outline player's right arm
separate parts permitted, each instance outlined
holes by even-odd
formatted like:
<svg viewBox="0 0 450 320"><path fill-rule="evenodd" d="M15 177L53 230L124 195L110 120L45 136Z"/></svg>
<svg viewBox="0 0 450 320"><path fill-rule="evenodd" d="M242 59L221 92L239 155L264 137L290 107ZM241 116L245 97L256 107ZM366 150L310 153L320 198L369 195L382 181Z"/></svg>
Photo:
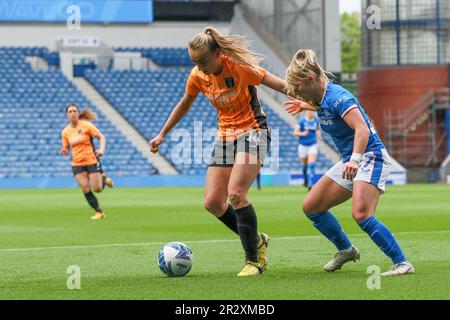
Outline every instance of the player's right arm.
<svg viewBox="0 0 450 320"><path fill-rule="evenodd" d="M70 145L68 139L63 134L62 136L62 147L60 149L59 153L63 156L69 156L70 152Z"/></svg>
<svg viewBox="0 0 450 320"><path fill-rule="evenodd" d="M295 125L297 126L294 129L293 135L294 134L296 136L300 137L307 136L308 134L308 130L302 131L299 125Z"/></svg>
<svg viewBox="0 0 450 320"><path fill-rule="evenodd" d="M171 113L168 119L159 134L150 141L150 148L152 153L156 153L158 151L159 145L161 145L165 136L179 123L191 107L197 96L193 96L187 93L183 97L175 107Z"/></svg>
<svg viewBox="0 0 450 320"><path fill-rule="evenodd" d="M323 140L321 130L319 126L316 128L316 135L319 140Z"/></svg>
<svg viewBox="0 0 450 320"><path fill-rule="evenodd" d="M198 78L198 70L195 66L191 71L191 72L187 80L186 85L185 93L183 97L175 107L171 113L165 124L159 134L150 141L150 149L152 153L157 153L159 145L161 145L165 136L178 124L189 110L201 90Z"/></svg>

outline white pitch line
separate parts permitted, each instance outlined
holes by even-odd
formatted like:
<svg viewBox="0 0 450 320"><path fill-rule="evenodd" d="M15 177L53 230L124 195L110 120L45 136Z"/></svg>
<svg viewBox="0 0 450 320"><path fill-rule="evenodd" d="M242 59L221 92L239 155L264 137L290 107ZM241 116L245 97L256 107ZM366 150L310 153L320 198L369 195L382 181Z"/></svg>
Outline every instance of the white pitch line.
<svg viewBox="0 0 450 320"><path fill-rule="evenodd" d="M70 249L81 249L98 248L121 247L146 246L159 245L163 245L168 242L144 242L142 243L119 243L101 244L85 245L63 246L40 247L20 248L6 248L0 249L0 253L13 252L44 251L47 250ZM240 239L213 239L211 240L205 240L183 241L179 241L181 242L191 244L200 244L221 243L225 243L240 242ZM289 240L312 239L319 239L324 237L320 235L309 235L307 236L301 236L275 237L270 239L277 241L280 240ZM418 234L441 233L450 233L450 230L434 230L429 231L424 231L402 232L395 233L394 235L411 235ZM348 234L349 237L362 237L367 236L366 234Z"/></svg>

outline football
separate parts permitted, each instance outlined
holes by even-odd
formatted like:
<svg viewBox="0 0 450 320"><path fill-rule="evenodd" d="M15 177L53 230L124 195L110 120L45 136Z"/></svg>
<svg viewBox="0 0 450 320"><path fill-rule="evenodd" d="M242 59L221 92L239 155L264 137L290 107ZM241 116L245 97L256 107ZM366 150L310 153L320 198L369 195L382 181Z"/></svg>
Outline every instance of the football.
<svg viewBox="0 0 450 320"><path fill-rule="evenodd" d="M158 255L158 264L161 271L168 276L173 277L177 277L184 276L191 270L193 262L193 254L191 249L186 245L182 243L178 242L170 242L165 245L160 251Z"/></svg>

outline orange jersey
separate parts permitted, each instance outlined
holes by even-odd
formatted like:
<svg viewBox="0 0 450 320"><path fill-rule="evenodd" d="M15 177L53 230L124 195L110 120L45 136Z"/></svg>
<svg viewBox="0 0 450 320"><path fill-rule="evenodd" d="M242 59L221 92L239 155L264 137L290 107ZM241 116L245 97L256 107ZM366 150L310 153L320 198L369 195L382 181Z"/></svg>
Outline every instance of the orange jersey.
<svg viewBox="0 0 450 320"><path fill-rule="evenodd" d="M186 83L186 93L191 96L197 96L199 92L203 92L208 99L218 112L219 140L233 140L240 134L252 130L267 129L267 125L266 116L257 97L255 86L261 84L266 72L262 67L255 70L247 66L236 63L226 56L222 55L223 65L223 72L217 76L212 74L207 75L202 72L196 66L192 70Z"/></svg>
<svg viewBox="0 0 450 320"><path fill-rule="evenodd" d="M93 139L95 137L100 137L100 131L91 123L80 119L75 129L70 123L62 132L62 142L63 146L69 149L71 146L72 150L72 166L86 166L96 164L98 161L95 153Z"/></svg>

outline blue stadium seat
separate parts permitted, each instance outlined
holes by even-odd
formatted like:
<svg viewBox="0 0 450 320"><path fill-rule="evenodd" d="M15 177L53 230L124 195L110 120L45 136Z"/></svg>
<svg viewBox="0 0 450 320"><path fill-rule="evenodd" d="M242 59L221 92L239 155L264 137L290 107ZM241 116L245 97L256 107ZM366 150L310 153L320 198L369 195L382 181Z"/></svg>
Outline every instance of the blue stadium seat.
<svg viewBox="0 0 450 320"><path fill-rule="evenodd" d="M107 154L102 161L104 169L111 175L137 176L148 175L152 165L137 150L105 117L98 109L87 100L57 68L59 64L59 55L55 53L50 53L47 48L35 47L0 47L0 138L2 142L0 146L0 177L17 178L46 177L68 177L72 175L70 168L70 161L66 158L59 156L58 151L61 144L60 137L61 130L66 126L65 113L65 106L72 101L83 107L88 107L98 114L98 120L93 123L106 134L107 142ZM33 71L26 61L25 56L41 56L56 67L46 71Z"/></svg>
<svg viewBox="0 0 450 320"><path fill-rule="evenodd" d="M149 176L152 165L136 149L72 84L59 70L59 55L41 47L0 47L0 137L2 141L0 148L0 177L71 177L69 160L59 156L60 132L66 124L64 108L70 101L88 107L97 113L99 119L94 123L106 134L108 143L106 156L102 161L105 169L109 174L119 176ZM176 103L180 100L184 93L185 83L189 73L188 67L192 66L186 48L117 48L116 51L126 51L141 52L143 56L150 58L160 65L168 68L157 71L110 71L88 70L84 75L146 138L151 138L159 131ZM297 139L293 136L291 127L263 102L263 108L267 115L270 127L279 133L279 141L280 171L299 170L297 155ZM211 142L203 139L186 151L198 154L202 151L205 158L201 163L182 163L171 156L179 150L180 136L173 135L166 138L166 143L161 146L161 154L172 163L183 174L204 174L210 151L204 151L211 146ZM204 96L200 95L193 107L177 128L193 132L195 121L202 121L203 133L210 128L213 132L217 126L217 113ZM33 71L24 57L35 55L47 60L53 67L47 71ZM318 168L322 170L331 166L330 160L319 154ZM325 139L332 145L330 138L324 135Z"/></svg>
<svg viewBox="0 0 450 320"><path fill-rule="evenodd" d="M171 48L167 47L155 48L142 48L132 47L134 48L126 47L117 47L114 51L121 52L140 52L143 57L148 58L152 60L157 64L161 66L168 67L189 67L193 66L188 54L188 48Z"/></svg>

